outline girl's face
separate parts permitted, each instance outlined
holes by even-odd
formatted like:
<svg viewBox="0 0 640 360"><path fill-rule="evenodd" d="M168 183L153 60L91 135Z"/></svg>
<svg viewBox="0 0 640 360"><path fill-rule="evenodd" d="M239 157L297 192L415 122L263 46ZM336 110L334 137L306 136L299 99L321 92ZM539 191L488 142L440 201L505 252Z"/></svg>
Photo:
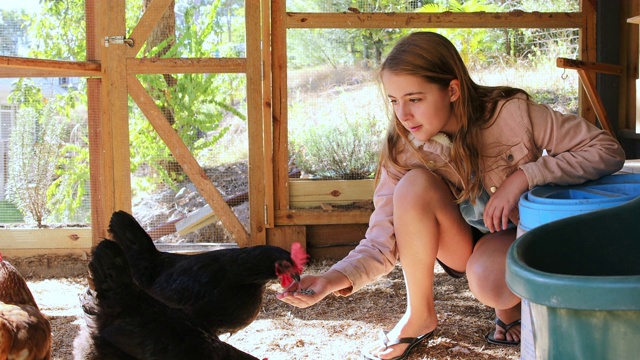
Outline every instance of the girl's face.
<svg viewBox="0 0 640 360"><path fill-rule="evenodd" d="M453 115L452 102L458 99L460 95L459 80L452 80L448 88L444 89L437 85L429 82L418 76L401 74L385 71L382 75L382 82L388 98L394 109L395 114L404 127L418 140L425 142L440 132L453 136L457 130L458 126L457 122Z"/></svg>

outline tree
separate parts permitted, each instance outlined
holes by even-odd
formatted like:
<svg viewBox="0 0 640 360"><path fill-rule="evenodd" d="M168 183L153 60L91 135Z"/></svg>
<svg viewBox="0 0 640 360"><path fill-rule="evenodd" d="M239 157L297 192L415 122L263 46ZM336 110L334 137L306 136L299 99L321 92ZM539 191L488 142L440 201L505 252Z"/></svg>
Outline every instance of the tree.
<svg viewBox="0 0 640 360"><path fill-rule="evenodd" d="M19 56L19 45L27 45L28 41L25 18L26 14L24 10L19 11L11 10L0 10L0 55L9 56Z"/></svg>

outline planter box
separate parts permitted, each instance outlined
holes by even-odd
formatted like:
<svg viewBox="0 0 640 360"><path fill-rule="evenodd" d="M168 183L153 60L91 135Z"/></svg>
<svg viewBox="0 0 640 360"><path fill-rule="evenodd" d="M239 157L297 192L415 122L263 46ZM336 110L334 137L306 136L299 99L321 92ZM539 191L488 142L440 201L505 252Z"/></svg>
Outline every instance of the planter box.
<svg viewBox="0 0 640 360"><path fill-rule="evenodd" d="M34 229L12 228L10 229L0 229L0 250L3 256L10 257L17 257L47 254L59 254L82 253L89 252L92 246L92 228L66 228Z"/></svg>
<svg viewBox="0 0 640 360"><path fill-rule="evenodd" d="M291 179L289 182L290 204L290 208L304 208L321 207L324 205L350 205L356 203L370 202L372 200L375 186L375 180L371 179L361 180L303 180Z"/></svg>

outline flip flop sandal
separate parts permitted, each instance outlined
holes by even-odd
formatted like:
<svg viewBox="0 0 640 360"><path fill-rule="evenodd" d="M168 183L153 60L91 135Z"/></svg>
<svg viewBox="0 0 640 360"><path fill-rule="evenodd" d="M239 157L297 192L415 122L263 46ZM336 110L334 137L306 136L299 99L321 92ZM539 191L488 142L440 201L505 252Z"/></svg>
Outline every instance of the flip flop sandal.
<svg viewBox="0 0 640 360"><path fill-rule="evenodd" d="M386 348L396 345L401 344L409 344L405 350L401 355L388 359L382 359L376 356L372 355L369 350L378 344L371 345L366 349L362 351L362 355L363 359L372 360L402 360L407 358L411 350L420 343L425 340L429 338L435 333L435 329L430 332L417 337L409 337L401 338L393 340L389 340L387 336L388 331L381 331L382 342Z"/></svg>
<svg viewBox="0 0 640 360"><path fill-rule="evenodd" d="M521 341L514 341L495 339L495 328L487 334L485 338L489 343L499 345L519 345ZM503 321L496 317L495 320L496 327L500 327L505 330L505 334L512 328L521 324L521 320L516 320L506 325Z"/></svg>

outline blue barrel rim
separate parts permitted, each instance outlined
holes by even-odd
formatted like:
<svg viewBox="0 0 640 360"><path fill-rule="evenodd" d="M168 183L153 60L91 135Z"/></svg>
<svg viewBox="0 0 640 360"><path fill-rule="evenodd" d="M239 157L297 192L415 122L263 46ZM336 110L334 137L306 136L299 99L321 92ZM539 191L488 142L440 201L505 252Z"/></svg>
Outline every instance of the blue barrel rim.
<svg viewBox="0 0 640 360"><path fill-rule="evenodd" d="M578 203L585 204L611 202L618 202L632 199L637 196L636 194L640 193L640 183L634 183L632 184L603 184L587 186L553 187L547 186L537 187L526 193L527 195L525 198L528 202L537 204L553 204L557 206L565 206L568 202L569 204ZM554 197L553 195L569 192L588 194L593 197L587 198L581 198L571 199ZM629 187L637 188L634 192L626 193L622 190L630 190ZM629 185L623 189L615 186Z"/></svg>
<svg viewBox="0 0 640 360"><path fill-rule="evenodd" d="M574 190L578 191L601 190L609 187L614 186L611 192L617 193L622 196L613 196L613 193L608 196L604 194L600 197L596 199L580 199L582 203L601 202L607 202L611 201L616 202L630 200L638 196L638 192L634 191L630 194L620 193L615 188L616 185L622 189L626 186L638 186L640 191L640 174L613 174L604 176L598 179L587 181L581 184L571 185L560 185L562 186L550 185L538 186L523 194L525 200L538 204L536 205L550 203L563 206L570 204L576 200L564 199L553 199L546 196L554 193Z"/></svg>

